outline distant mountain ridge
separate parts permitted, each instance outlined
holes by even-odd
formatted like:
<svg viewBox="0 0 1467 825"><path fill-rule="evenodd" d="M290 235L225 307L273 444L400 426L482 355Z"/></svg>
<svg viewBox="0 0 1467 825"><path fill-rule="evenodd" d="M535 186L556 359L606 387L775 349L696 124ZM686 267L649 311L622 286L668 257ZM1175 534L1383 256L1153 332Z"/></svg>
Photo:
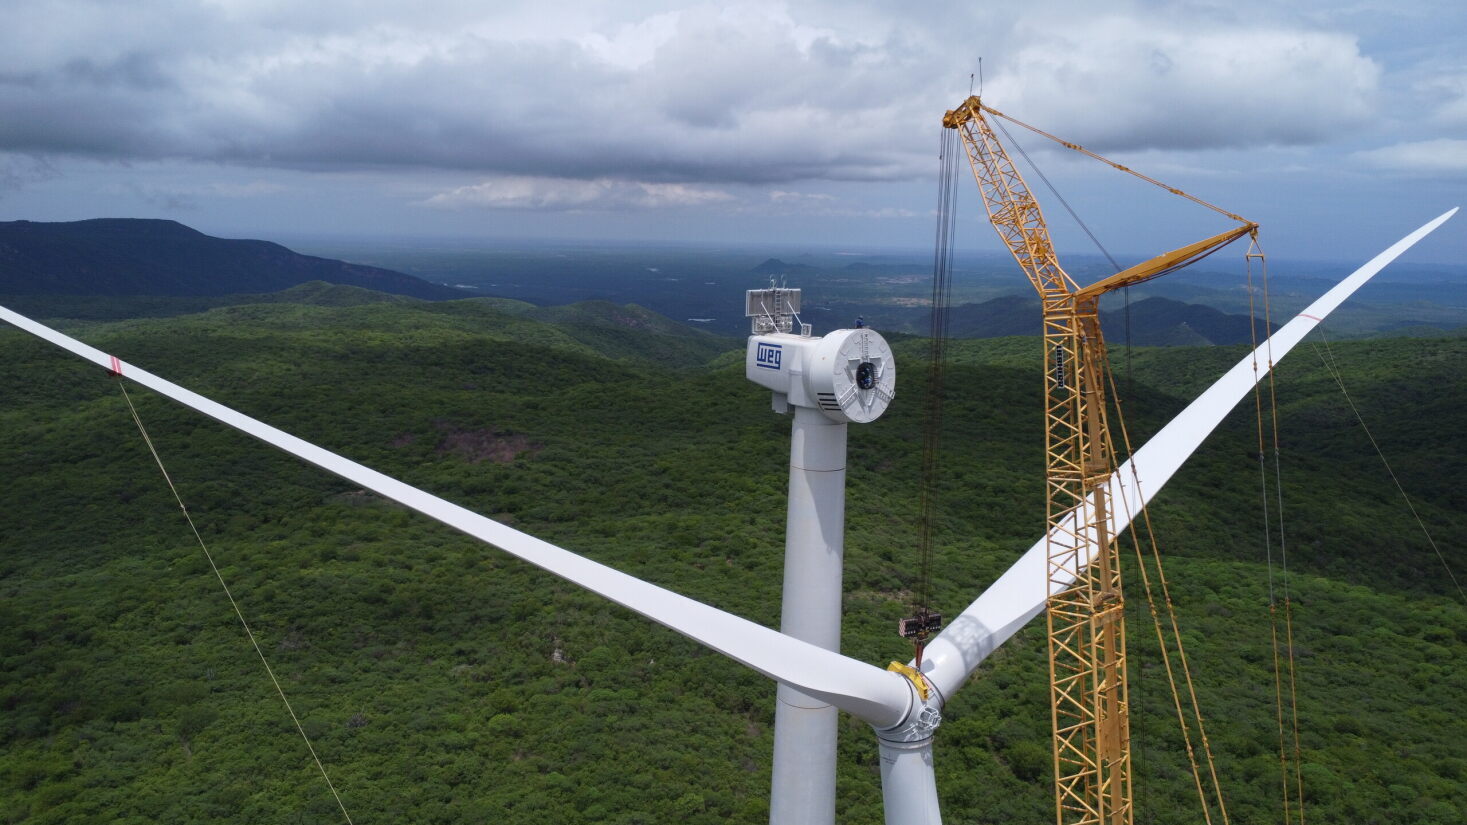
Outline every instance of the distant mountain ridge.
<svg viewBox="0 0 1467 825"><path fill-rule="evenodd" d="M769 258L750 270L755 273L769 275L780 275L798 273L814 272L817 268L806 264L791 264L776 258Z"/></svg>
<svg viewBox="0 0 1467 825"><path fill-rule="evenodd" d="M271 241L215 238L172 220L106 218L54 223L23 221L0 222L0 295L134 295L177 296L275 292L314 280L433 300L468 297L464 292L392 270L299 254Z"/></svg>

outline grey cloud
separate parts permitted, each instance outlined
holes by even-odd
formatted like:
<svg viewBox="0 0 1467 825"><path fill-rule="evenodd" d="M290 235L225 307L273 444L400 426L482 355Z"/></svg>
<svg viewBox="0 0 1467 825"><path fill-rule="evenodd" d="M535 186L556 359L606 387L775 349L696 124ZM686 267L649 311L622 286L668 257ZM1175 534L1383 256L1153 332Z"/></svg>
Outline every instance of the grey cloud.
<svg viewBox="0 0 1467 825"><path fill-rule="evenodd" d="M1467 178L1467 140L1443 138L1429 140L1399 143L1389 146L1354 153L1352 157L1376 168L1416 175L1455 178Z"/></svg>
<svg viewBox="0 0 1467 825"><path fill-rule="evenodd" d="M501 178L440 193L422 201L420 205L442 209L524 209L544 211L600 211L616 209L651 209L707 205L733 201L732 196L720 190L677 183L637 183L607 179L585 180L540 178L515 176Z"/></svg>
<svg viewBox="0 0 1467 825"><path fill-rule="evenodd" d="M1467 129L1467 61L1457 71L1436 76L1419 84L1423 87L1421 96L1426 99L1426 106L1431 113L1430 119L1432 123L1451 129Z"/></svg>
<svg viewBox="0 0 1467 825"><path fill-rule="evenodd" d="M1200 32L1118 16L1050 27L1032 37L991 85L996 95L1031 119L1097 149L1120 150L1152 149L1183 150L1325 143L1366 121L1375 113L1380 67L1361 53L1354 38L1343 34L1274 27L1214 27Z"/></svg>
<svg viewBox="0 0 1467 825"><path fill-rule="evenodd" d="M60 175L53 165L44 157L0 153L0 197L29 185L53 179Z"/></svg>
<svg viewBox="0 0 1467 825"><path fill-rule="evenodd" d="M150 91L176 91L176 84L159 63L154 55L132 52L111 60L101 62L85 57L75 58L64 63L57 74L70 85L87 86L102 89L134 89Z"/></svg>
<svg viewBox="0 0 1467 825"><path fill-rule="evenodd" d="M197 210L199 206L198 200L194 197L193 193L174 191L169 189L132 184L126 188L136 197L151 205L167 212L188 212Z"/></svg>
<svg viewBox="0 0 1467 825"><path fill-rule="evenodd" d="M46 4L21 2L0 14L0 72L0 150L130 159L180 159L317 170L438 168L485 176L668 183L776 183L807 179L879 181L924 177L932 173L934 134L941 111L961 99L975 51L987 51L989 97L1003 108L1103 149L1186 149L1322 142L1372 113L1376 68L1347 35L1263 24L1189 29L1134 17L1098 17L1083 4L1048 4L997 12L938 4L898 16L878 4L625 6L566 3L553 12L483 11L482 3L448 2L410 8L386 2L242 3L224 7L162 1L94 6L72 32L20 42ZM632 39L628 28L671 9L669 34ZM622 50L614 61L590 42L591 35Z"/></svg>
<svg viewBox="0 0 1467 825"><path fill-rule="evenodd" d="M358 57L347 47L312 52L310 43L284 40L274 54L246 50L206 57L179 43L173 53L133 54L108 62L68 57L45 68L0 76L0 146L31 151L137 158L178 158L314 168L434 167L484 172L562 176L616 176L652 180L760 181L812 177L879 179L911 175L909 152L894 142L881 104L852 99L852 87L882 67L880 54L852 78L852 56L863 50L826 42L805 52L774 24L757 21L733 31L708 18L691 25L635 69L612 67L571 41L501 42L474 36L442 36L426 55L401 60L389 55ZM887 81L865 84L877 101ZM872 115L849 124L852 114Z"/></svg>

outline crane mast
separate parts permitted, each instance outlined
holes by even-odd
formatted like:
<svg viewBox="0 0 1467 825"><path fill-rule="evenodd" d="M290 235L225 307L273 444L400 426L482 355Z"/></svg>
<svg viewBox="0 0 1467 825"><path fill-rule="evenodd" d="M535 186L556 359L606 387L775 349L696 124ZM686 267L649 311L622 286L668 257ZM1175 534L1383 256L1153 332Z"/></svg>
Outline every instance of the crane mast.
<svg viewBox="0 0 1467 825"><path fill-rule="evenodd" d="M1007 117L971 97L944 116L943 127L958 130L992 224L1040 296L1043 314L1047 523L1050 529L1046 568L1048 649L1050 674L1056 819L1058 825L1129 825L1133 822L1124 607L1119 554L1105 485L1115 466L1107 409L1107 357L1098 317L1099 295L1171 272L1256 229L1256 225L1225 211L1242 226L1166 253L1082 289L1060 266L1040 207L984 115ZM1066 147L1098 157L1078 146L1061 141Z"/></svg>

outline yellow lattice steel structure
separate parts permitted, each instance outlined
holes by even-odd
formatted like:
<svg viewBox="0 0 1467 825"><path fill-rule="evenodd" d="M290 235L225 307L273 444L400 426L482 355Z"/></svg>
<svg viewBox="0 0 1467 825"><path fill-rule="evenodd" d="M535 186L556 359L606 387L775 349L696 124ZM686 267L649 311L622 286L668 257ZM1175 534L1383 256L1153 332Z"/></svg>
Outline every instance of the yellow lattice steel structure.
<svg viewBox="0 0 1467 825"><path fill-rule="evenodd" d="M1256 224L1197 200L1239 222L1239 227L1159 256L1086 287L1079 287L1059 264L1041 209L986 119L985 114L1008 118L972 96L944 116L943 125L959 132L993 226L1039 293L1043 308L1047 518L1052 537L1047 558L1047 616L1057 823L1061 825L1129 825L1133 822L1127 693L1124 606L1118 546L1111 532L1105 483L1115 467L1107 409L1107 356L1097 314L1100 295L1154 278L1183 266L1256 229ZM1039 133L1133 175L1132 171L1073 144ZM1053 540L1056 528L1069 524L1061 540ZM1198 200L1166 186L1171 193Z"/></svg>

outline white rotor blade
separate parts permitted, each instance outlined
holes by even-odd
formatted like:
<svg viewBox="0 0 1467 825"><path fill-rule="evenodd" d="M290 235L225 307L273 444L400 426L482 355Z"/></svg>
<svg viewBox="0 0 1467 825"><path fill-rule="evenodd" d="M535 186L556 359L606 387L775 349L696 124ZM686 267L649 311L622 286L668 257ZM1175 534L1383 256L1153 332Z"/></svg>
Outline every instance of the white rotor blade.
<svg viewBox="0 0 1467 825"><path fill-rule="evenodd" d="M297 457L483 541L624 606L776 680L844 710L879 727L891 727L904 717L913 693L906 678L788 636L577 555L416 488L270 426L111 356L1 306L0 319Z"/></svg>
<svg viewBox="0 0 1467 825"><path fill-rule="evenodd" d="M1321 321L1381 269L1456 213L1455 207L1405 237L1355 271L1287 323L1204 392L1142 447L1112 475L1109 483L1111 536L1119 534L1253 386ZM988 655L1044 609L1047 596L1045 589L1048 542L1062 548L1077 531L1073 516L1035 544L925 648L923 672L945 698L950 696Z"/></svg>

